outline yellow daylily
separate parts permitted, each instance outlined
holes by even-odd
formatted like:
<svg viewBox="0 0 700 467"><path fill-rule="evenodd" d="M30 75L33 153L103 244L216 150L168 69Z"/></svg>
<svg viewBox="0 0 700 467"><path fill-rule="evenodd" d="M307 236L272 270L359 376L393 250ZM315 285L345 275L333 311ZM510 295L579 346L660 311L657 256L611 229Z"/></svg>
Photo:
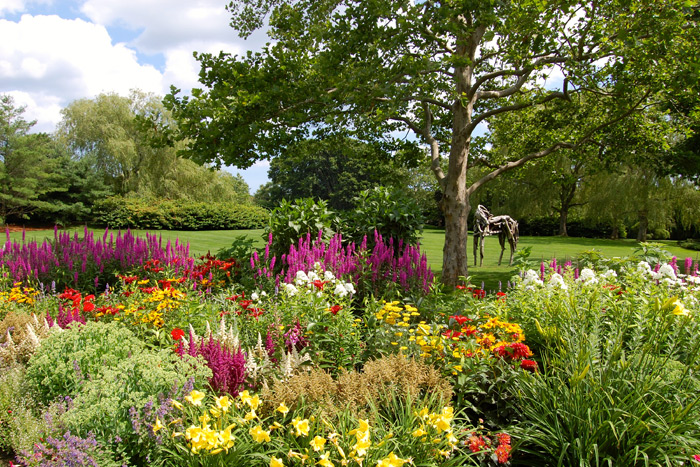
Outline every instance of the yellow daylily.
<svg viewBox="0 0 700 467"><path fill-rule="evenodd" d="M269 467L284 467L284 463L283 463L282 459L274 457L271 457Z"/></svg>
<svg viewBox="0 0 700 467"><path fill-rule="evenodd" d="M271 440L270 436L268 431L263 430L261 426L259 425L251 428L249 432L255 441L259 443L266 442L270 442Z"/></svg>
<svg viewBox="0 0 700 467"><path fill-rule="evenodd" d="M313 450L317 452L322 450L326 442L326 439L317 435L316 435L314 439L310 442L310 444L313 449Z"/></svg>
<svg viewBox="0 0 700 467"><path fill-rule="evenodd" d="M205 393L195 390L194 390L187 396L185 396L185 400L195 406L200 406L205 396Z"/></svg>

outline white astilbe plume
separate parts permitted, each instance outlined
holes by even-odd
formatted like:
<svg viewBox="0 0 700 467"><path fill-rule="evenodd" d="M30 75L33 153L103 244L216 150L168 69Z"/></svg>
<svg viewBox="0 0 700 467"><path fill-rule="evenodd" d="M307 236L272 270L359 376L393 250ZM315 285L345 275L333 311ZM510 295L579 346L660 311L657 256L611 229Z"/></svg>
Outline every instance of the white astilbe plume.
<svg viewBox="0 0 700 467"><path fill-rule="evenodd" d="M13 339L10 329L6 333L6 339L4 344L0 345L0 366L11 366L17 363L25 364L41 345L41 341L46 338L53 332L61 332L62 330L59 326L49 327L48 323L44 317L43 324L39 324L38 318L33 314L32 322L26 323L26 332L24 338L17 342Z"/></svg>

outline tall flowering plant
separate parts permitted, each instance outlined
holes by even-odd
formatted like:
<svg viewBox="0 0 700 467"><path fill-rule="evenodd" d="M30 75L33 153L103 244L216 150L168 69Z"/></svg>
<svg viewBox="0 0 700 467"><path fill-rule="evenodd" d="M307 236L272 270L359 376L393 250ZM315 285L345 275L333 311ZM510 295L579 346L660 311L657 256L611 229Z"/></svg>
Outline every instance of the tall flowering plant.
<svg viewBox="0 0 700 467"><path fill-rule="evenodd" d="M6 242L0 250L0 268L6 268L10 278L17 282L38 282L48 289L52 282L54 288L62 289L68 287L93 292L106 286L113 278L115 274L144 264L151 259L166 264L174 264L177 269L191 268L193 261L189 256L189 245L183 245L176 241L174 245L169 241L164 246L161 238L147 233L145 238L136 237L130 231L118 232L116 236L107 229L100 238L95 238L93 232L85 228L82 238L77 232L72 236L67 232L61 232L55 227L53 241L45 241L40 244L35 241L27 243L11 241L8 229Z"/></svg>

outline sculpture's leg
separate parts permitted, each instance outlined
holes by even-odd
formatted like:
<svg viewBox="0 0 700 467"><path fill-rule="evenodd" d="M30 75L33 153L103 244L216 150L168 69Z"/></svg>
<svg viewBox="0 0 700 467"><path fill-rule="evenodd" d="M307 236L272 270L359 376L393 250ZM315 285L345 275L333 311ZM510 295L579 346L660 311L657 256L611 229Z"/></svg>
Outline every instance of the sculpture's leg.
<svg viewBox="0 0 700 467"><path fill-rule="evenodd" d="M480 239L480 262L479 266L481 267L483 265L484 251L484 243L486 235L482 235Z"/></svg>
<svg viewBox="0 0 700 467"><path fill-rule="evenodd" d="M474 266L478 265L477 264L477 245L479 241L481 235L475 232L473 236L474 236L473 241L473 248Z"/></svg>
<svg viewBox="0 0 700 467"><path fill-rule="evenodd" d="M498 265L500 266L502 262L502 258L504 253L505 247L505 243L504 232L502 231L499 235L499 241L501 249L501 252L499 258Z"/></svg>

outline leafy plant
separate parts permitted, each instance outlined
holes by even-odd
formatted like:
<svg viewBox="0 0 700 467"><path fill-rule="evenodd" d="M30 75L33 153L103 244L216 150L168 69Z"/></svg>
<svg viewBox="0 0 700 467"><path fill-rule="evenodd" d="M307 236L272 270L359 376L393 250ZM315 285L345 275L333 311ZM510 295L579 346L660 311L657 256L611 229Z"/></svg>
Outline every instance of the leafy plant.
<svg viewBox="0 0 700 467"><path fill-rule="evenodd" d="M327 207L327 203L323 200L315 201L311 198L296 199L292 204L285 200L275 209L271 212L268 226L265 231L265 240L271 233L274 241L272 254L278 257L288 252L290 247L294 245L301 238L308 234L315 236L320 233L322 240L329 241L337 227L339 218Z"/></svg>
<svg viewBox="0 0 700 467"><path fill-rule="evenodd" d="M344 219L343 233L354 241L359 242L366 236L370 242L370 246L374 246L375 231L388 240L392 238L397 245L400 241L408 245L415 245L423 232L424 217L418 204L402 190L398 188L375 187L369 190L364 190L354 201L356 208L346 213Z"/></svg>
<svg viewBox="0 0 700 467"><path fill-rule="evenodd" d="M87 382L100 377L106 369L116 367L120 362L144 351L144 345L133 333L118 322L106 323L89 322L84 325L76 323L62 332L53 334L43 342L28 364L26 377L31 386L35 388L41 401L47 403L60 396L75 396Z"/></svg>

